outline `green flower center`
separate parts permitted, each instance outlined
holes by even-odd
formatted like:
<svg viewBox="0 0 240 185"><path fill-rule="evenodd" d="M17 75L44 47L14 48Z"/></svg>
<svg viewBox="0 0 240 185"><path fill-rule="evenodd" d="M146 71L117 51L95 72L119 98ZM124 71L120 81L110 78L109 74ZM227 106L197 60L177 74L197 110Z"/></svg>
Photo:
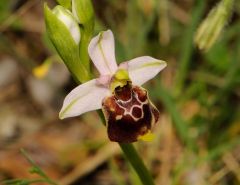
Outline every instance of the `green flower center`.
<svg viewBox="0 0 240 185"><path fill-rule="evenodd" d="M119 69L115 74L113 77L112 81L110 85L110 88L113 93L117 87L123 87L128 84L126 83L130 81L131 81L129 77L128 71L124 69Z"/></svg>

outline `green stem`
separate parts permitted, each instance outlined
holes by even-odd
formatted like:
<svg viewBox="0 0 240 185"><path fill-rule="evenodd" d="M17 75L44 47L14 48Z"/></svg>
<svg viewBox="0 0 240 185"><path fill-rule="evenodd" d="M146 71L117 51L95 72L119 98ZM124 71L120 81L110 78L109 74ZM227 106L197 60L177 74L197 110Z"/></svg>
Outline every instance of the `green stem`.
<svg viewBox="0 0 240 185"><path fill-rule="evenodd" d="M119 145L123 152L125 156L132 166L133 167L135 171L138 175L143 185L154 185L153 179L146 167L142 160L138 154L136 150L132 144L127 144L119 143ZM105 119L101 110L98 110L97 112L103 124L106 125L105 123Z"/></svg>

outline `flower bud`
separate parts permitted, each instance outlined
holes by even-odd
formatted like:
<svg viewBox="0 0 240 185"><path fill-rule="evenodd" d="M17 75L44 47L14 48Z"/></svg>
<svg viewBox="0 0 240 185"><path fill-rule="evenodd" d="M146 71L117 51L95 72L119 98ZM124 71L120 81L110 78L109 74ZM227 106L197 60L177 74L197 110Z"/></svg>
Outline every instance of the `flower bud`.
<svg viewBox="0 0 240 185"><path fill-rule="evenodd" d="M80 40L80 29L78 25L77 21L74 17L71 12L63 7L58 5L58 6L55 7L52 12L56 15L59 20L66 26L74 40L76 44L79 44Z"/></svg>
<svg viewBox="0 0 240 185"><path fill-rule="evenodd" d="M214 43L215 43L223 29L229 19L231 15L231 9L233 5L233 0L222 0L218 5L211 10L206 19L202 22L197 31L195 35L195 39L194 40L197 46L201 49L206 50L206 51L210 49Z"/></svg>
<svg viewBox="0 0 240 185"><path fill-rule="evenodd" d="M92 0L72 0L72 10L73 14L78 21L79 23L83 25L83 27L93 27L94 21L94 12L93 7L91 1Z"/></svg>
<svg viewBox="0 0 240 185"><path fill-rule="evenodd" d="M68 9L72 8L71 7L71 0L56 0L58 3L59 4L65 8Z"/></svg>
<svg viewBox="0 0 240 185"><path fill-rule="evenodd" d="M47 32L50 39L55 47L57 51L72 74L77 81L82 82L89 80L89 75L88 71L81 61L79 55L80 32L79 26L76 20L70 11L59 5L52 10L45 4L44 9L44 14Z"/></svg>

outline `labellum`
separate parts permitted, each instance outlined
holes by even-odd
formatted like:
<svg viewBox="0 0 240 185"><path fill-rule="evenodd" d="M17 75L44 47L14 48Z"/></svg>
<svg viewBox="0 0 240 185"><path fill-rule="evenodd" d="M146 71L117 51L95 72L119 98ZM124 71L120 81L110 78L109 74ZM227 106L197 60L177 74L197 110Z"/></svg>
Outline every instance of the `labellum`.
<svg viewBox="0 0 240 185"><path fill-rule="evenodd" d="M147 90L141 87L132 85L131 81L128 81L126 85L116 87L113 92L111 96L106 97L103 101L102 107L105 117L107 124L107 129L109 140L122 143L128 143L137 141L150 133L153 126L158 120L159 116L159 112L149 99Z"/></svg>

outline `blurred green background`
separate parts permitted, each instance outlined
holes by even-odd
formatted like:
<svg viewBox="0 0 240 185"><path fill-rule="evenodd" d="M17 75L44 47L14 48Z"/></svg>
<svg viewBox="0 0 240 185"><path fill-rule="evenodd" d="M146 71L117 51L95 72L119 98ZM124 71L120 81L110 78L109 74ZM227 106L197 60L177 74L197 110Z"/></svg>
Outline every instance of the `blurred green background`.
<svg viewBox="0 0 240 185"><path fill-rule="evenodd" d="M167 61L168 65L155 79L148 82L145 86L149 91L151 98L161 113L160 120L155 129L156 139L152 142L137 142L136 146L147 166L150 170L157 185L240 185L240 179L240 6L239 1L235 1L234 10L230 19L217 41L209 51L205 52L198 50L193 41L194 36L198 27L207 14L219 1L209 0L92 0L96 15L95 34L102 30L111 29L115 37L117 62L122 62L140 56L147 55ZM12 178L34 178L28 171L29 165L19 152L19 148L25 148L29 154L49 176L62 184L105 185L141 184L139 180L130 166L124 159L117 145L108 141L106 131L95 112L90 112L80 117L59 121L58 116L65 95L77 85L57 55L46 34L43 15L43 1L37 0L0 0L0 180ZM45 62L52 62L46 75L41 77L34 75L34 68ZM48 4L52 7L57 3L52 0L47 0Z"/></svg>

